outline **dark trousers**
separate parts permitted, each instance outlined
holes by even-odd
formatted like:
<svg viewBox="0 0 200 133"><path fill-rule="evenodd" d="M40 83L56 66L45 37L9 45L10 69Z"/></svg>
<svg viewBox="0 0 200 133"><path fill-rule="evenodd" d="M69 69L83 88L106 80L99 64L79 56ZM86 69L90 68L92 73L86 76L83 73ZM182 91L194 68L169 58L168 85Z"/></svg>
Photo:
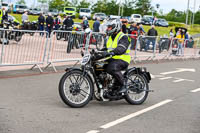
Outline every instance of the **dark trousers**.
<svg viewBox="0 0 200 133"><path fill-rule="evenodd" d="M39 31L45 31L44 30L44 25L39 25ZM40 33L40 35L43 36L45 34L41 32Z"/></svg>
<svg viewBox="0 0 200 133"><path fill-rule="evenodd" d="M129 64L126 62L122 60L118 59L109 59L108 62L109 62L105 67L107 72L114 77L117 83L121 86L125 85L124 84L124 77L121 71L127 68Z"/></svg>
<svg viewBox="0 0 200 133"><path fill-rule="evenodd" d="M52 27L48 27L47 25L46 30L49 34L47 37L49 37L49 39L52 31Z"/></svg>

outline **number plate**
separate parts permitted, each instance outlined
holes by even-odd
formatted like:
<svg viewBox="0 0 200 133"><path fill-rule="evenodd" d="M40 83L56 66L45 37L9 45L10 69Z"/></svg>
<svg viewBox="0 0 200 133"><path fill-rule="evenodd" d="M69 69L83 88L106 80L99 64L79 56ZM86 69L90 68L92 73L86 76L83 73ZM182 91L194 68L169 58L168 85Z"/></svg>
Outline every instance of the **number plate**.
<svg viewBox="0 0 200 133"><path fill-rule="evenodd" d="M90 56L90 54L86 54L86 56L85 54L81 62L81 65L84 65L88 63L90 59L91 54Z"/></svg>

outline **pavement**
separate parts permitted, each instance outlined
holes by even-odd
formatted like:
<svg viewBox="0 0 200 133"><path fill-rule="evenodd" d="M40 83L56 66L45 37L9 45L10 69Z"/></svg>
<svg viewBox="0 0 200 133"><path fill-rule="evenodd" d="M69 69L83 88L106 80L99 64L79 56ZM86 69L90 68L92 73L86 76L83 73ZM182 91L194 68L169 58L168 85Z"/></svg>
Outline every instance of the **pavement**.
<svg viewBox="0 0 200 133"><path fill-rule="evenodd" d="M124 100L109 102L100 102L93 100L88 105L83 108L77 109L71 108L64 104L61 100L58 93L58 84L61 77L64 73L64 67L59 67L59 72L55 73L50 71L42 74L36 70L20 70L0 72L1 77L0 78L1 89L0 98L0 133L80 133L143 133L199 133L200 131L199 122L200 124L200 118L199 114L200 110L200 102L199 98L200 94L200 81L199 77L200 71L200 64L199 60L185 60L187 61L170 62L155 64L139 64L135 66L140 67L138 66L146 67L151 73L153 78L149 86L155 91L150 93L146 101L141 105L130 105Z"/></svg>

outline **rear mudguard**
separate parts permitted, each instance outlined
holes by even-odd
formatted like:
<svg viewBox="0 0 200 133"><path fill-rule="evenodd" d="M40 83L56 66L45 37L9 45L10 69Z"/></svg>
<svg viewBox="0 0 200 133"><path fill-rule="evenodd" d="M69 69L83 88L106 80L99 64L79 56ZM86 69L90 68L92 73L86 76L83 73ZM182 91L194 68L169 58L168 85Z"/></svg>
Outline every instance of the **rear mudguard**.
<svg viewBox="0 0 200 133"><path fill-rule="evenodd" d="M143 75L146 79L148 83L150 82L151 78L151 76L149 72L148 73L145 67L138 68L134 67L130 68L124 73L124 75L125 77L129 75L128 74L133 72L137 74Z"/></svg>

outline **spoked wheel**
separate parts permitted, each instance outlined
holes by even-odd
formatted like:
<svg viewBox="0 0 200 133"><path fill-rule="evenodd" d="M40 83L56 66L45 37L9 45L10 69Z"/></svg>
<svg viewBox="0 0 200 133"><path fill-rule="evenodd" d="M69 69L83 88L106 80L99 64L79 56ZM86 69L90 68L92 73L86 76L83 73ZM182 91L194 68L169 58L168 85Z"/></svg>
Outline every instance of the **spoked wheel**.
<svg viewBox="0 0 200 133"><path fill-rule="evenodd" d="M135 74L133 71L131 74L130 72L127 83L128 92L126 96L125 95L125 100L129 103L131 104L138 105L142 104L146 99L148 95L149 87L147 82L144 76L143 75Z"/></svg>
<svg viewBox="0 0 200 133"><path fill-rule="evenodd" d="M88 75L83 76L83 74L81 71L77 70L72 70L72 71L65 73L61 79L59 85L59 92L60 96L64 103L70 106L70 107L79 108L84 106L88 104L91 99L93 95L93 89L94 87L92 82Z"/></svg>

